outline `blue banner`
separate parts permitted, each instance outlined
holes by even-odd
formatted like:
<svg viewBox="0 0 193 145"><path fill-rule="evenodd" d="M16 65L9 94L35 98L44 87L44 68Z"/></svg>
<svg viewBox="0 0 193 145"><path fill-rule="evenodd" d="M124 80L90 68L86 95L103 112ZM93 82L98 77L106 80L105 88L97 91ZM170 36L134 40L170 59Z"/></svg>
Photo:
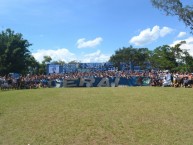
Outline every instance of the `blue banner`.
<svg viewBox="0 0 193 145"><path fill-rule="evenodd" d="M151 82L151 80L149 77L133 76L128 78L124 77L108 77L102 78L98 77L94 78L83 78L65 79L61 79L49 80L48 83L49 87L58 87L56 88L65 87L111 87L128 86L149 86Z"/></svg>

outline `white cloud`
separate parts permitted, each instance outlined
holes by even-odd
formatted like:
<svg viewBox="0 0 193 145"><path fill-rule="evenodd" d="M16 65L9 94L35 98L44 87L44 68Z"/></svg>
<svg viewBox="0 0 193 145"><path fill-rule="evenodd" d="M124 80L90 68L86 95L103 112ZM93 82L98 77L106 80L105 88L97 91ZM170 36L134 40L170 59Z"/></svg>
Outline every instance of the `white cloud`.
<svg viewBox="0 0 193 145"><path fill-rule="evenodd" d="M52 50L53 49L44 50L46 49L41 49L34 53L31 54L35 57L35 58L37 61L42 62L44 58L42 57L46 56L50 56L52 59L52 61L56 61L61 60L67 62L74 60L76 60L77 59L75 55L76 54L71 53L68 49L64 48L60 48L62 49Z"/></svg>
<svg viewBox="0 0 193 145"><path fill-rule="evenodd" d="M100 37L99 37L95 38L96 39L86 41L86 39L84 38L78 39L77 43L77 47L80 48L87 48L94 47L98 45L102 42L103 39Z"/></svg>
<svg viewBox="0 0 193 145"><path fill-rule="evenodd" d="M189 54L193 56L193 37L189 37L189 38L182 40L177 40L173 42L170 46L173 46L181 42L182 41L186 41L186 43L181 45L181 47L179 48L183 49L188 50Z"/></svg>
<svg viewBox="0 0 193 145"><path fill-rule="evenodd" d="M160 27L156 25L156 26L153 27L152 30L149 28L146 29L141 31L139 35L137 36L132 37L129 42L138 46L142 46L143 45L148 44L158 39L158 38L166 36L166 35L171 33L173 30L171 28L167 27L160 28Z"/></svg>
<svg viewBox="0 0 193 145"><path fill-rule="evenodd" d="M162 37L166 36L166 35L171 33L172 31L172 29L168 27L162 27L164 28L160 29L160 36ZM154 27L155 27L155 26L154 25ZM158 27L159 29L159 26Z"/></svg>
<svg viewBox="0 0 193 145"><path fill-rule="evenodd" d="M83 57L83 59L81 59L81 62L87 63L92 62L107 62L110 58L110 56L108 55L102 54L100 50L97 50L96 52L88 54L85 54Z"/></svg>
<svg viewBox="0 0 193 145"><path fill-rule="evenodd" d="M180 32L177 37L180 38L185 36L186 34L186 32Z"/></svg>
<svg viewBox="0 0 193 145"><path fill-rule="evenodd" d="M95 62L106 62L110 59L110 55L103 54L100 50L97 50L97 51L93 53L89 53L77 56L69 51L69 50L65 48L61 48L61 49L54 50L50 49L46 50L45 49L41 49L34 53L32 53L32 54L38 62L42 62L44 60L44 56L50 56L52 59L52 61L57 61L61 60L68 63L69 62L74 60L79 61L84 63Z"/></svg>

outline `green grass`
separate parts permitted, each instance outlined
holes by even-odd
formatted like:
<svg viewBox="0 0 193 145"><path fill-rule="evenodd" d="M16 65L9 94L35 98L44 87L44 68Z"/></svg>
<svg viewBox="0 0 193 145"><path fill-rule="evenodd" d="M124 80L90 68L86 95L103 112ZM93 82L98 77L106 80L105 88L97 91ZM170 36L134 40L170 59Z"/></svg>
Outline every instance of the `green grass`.
<svg viewBox="0 0 193 145"><path fill-rule="evenodd" d="M123 88L57 88L29 90L0 91L0 144L5 145L64 145L135 145L193 145L193 89L183 88L169 88L147 87L125 87Z"/></svg>

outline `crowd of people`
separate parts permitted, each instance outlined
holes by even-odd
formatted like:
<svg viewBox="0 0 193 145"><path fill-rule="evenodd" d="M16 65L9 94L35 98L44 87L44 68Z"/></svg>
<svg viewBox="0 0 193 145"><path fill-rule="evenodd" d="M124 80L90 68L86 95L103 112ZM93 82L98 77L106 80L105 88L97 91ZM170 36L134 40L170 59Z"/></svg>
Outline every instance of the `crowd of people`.
<svg viewBox="0 0 193 145"><path fill-rule="evenodd" d="M54 74L56 73L45 75L31 75L29 74L25 76L14 77L10 76L12 75L0 76L0 81L1 89L11 89L9 88L16 89L23 89L42 88L53 87L54 82L61 80L69 79L84 78L88 79L95 78L121 77L125 78L136 77L140 78L145 77L150 79L149 84L149 86L160 86L187 87L193 87L193 73L183 73L175 72L171 73L168 71L92 71L90 72L75 72L60 74ZM139 81L141 80L142 82L142 79L138 79Z"/></svg>

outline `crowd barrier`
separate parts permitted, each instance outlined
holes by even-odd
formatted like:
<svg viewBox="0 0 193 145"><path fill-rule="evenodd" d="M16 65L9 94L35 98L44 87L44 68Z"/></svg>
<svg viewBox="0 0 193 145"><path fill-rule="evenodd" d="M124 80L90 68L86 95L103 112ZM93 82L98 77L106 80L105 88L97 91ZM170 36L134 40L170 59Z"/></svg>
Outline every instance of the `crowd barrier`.
<svg viewBox="0 0 193 145"><path fill-rule="evenodd" d="M149 77L133 76L128 78L122 77L110 77L102 78L98 77L94 78L83 78L65 79L60 79L50 80L48 83L49 86L51 87L55 87L59 88L64 87L111 87L128 86L149 86L151 81L151 78Z"/></svg>

